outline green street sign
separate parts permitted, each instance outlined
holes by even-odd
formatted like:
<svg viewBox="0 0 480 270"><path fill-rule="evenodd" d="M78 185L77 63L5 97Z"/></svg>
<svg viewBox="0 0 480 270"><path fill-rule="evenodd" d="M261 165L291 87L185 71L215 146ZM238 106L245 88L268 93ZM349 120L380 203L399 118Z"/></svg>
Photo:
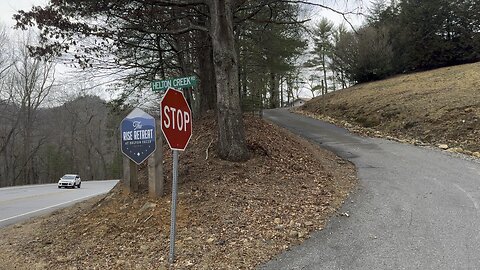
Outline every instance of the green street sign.
<svg viewBox="0 0 480 270"><path fill-rule="evenodd" d="M198 81L196 76L189 76L187 77L182 77L174 78L163 80L152 81L151 86L153 91L165 91L169 88L179 89L184 88L189 88L194 87L197 85L197 81Z"/></svg>

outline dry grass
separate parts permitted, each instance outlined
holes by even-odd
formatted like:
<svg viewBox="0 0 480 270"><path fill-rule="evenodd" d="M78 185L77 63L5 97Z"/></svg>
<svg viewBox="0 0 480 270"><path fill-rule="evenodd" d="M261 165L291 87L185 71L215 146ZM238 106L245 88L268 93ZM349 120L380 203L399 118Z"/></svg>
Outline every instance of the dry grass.
<svg viewBox="0 0 480 270"><path fill-rule="evenodd" d="M368 128L372 128L388 135L403 138L411 138L432 144L447 144L452 147L460 147L469 152L480 152L480 63L443 68L431 71L399 76L381 81L358 85L345 90L327 95L325 114L336 119L347 121ZM302 109L311 113L322 114L322 98L317 98L306 104Z"/></svg>

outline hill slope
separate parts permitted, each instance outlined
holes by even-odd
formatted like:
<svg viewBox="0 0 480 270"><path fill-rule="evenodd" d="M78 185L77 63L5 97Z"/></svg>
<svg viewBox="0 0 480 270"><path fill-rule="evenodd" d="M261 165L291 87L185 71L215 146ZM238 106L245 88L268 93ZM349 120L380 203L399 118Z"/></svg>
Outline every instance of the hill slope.
<svg viewBox="0 0 480 270"><path fill-rule="evenodd" d="M446 144L450 147L457 147L458 152L465 152L469 154L480 151L480 63L476 63L399 76L381 81L358 85L350 88L327 95L325 102L325 115L357 125L386 135L404 139L413 139L432 144ZM319 115L323 112L322 98L315 98L300 109L305 112Z"/></svg>
<svg viewBox="0 0 480 270"><path fill-rule="evenodd" d="M251 156L250 161L239 163L228 162L220 159L215 146L217 138L214 117L208 116L195 122L193 137L185 152L180 153L176 248L177 262L171 269L254 269L259 263L267 261L275 255L305 240L310 232L323 228L330 216L334 215L356 183L354 166L331 153L284 130L255 117L246 117L246 134ZM168 264L170 212L170 189L165 197L153 199L147 197L147 172L145 163L139 169L141 193L125 194L119 185L101 200L97 199L58 211L49 216L0 230L0 270L27 269L170 269ZM169 188L171 181L172 155L164 144L164 172Z"/></svg>

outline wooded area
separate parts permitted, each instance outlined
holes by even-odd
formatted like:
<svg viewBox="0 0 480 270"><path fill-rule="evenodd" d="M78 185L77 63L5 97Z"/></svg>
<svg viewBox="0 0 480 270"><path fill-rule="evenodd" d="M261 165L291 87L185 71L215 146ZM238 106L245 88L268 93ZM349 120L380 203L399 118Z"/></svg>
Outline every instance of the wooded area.
<svg viewBox="0 0 480 270"><path fill-rule="evenodd" d="M475 62L480 60L480 2L475 0L411 0L393 1L378 0L373 2L365 25L356 31L342 32L335 44L335 49L331 56L331 60L338 60L342 70L352 82L356 83L382 79L392 75L424 70L453 65Z"/></svg>
<svg viewBox="0 0 480 270"><path fill-rule="evenodd" d="M56 84L55 63L51 58L36 58L31 56L27 48L27 44L35 44L36 38L31 30L13 39L3 27L0 34L0 186L7 186L55 182L66 173L79 173L84 180L117 178L121 176L121 156L118 149L118 125L123 112L112 110L107 103L96 96L87 96L79 94L77 98L69 100L60 106L45 106L51 102L56 91L67 91Z"/></svg>
<svg viewBox="0 0 480 270"><path fill-rule="evenodd" d="M43 44L31 48L36 56L58 55L67 52L73 56L72 61L84 68L90 67L120 71L129 90L117 101L121 105L133 91L148 87L150 80L198 73L201 83L199 91L187 93L197 115L208 110L216 109L219 139L218 150L221 156L227 160L238 161L248 159L248 152L245 140L242 113L242 100L244 106L277 107L283 103L283 95L278 95L280 82L285 80L290 87L279 89L288 93L293 93L292 80L285 79L295 68L294 59L300 55L305 42L301 35L301 28L298 20L301 5L285 1L206 1L51 1L47 7L35 7L29 12L20 12L17 16L17 27L24 28L36 24L41 31ZM292 45L286 49L287 42Z"/></svg>
<svg viewBox="0 0 480 270"><path fill-rule="evenodd" d="M22 84L36 85L34 91L14 101L13 94L3 94L4 110L17 114L5 124L1 153L5 155L13 136L22 142L14 152L25 163L21 168L34 168L29 157L40 141L42 145L48 143L35 135L34 115L43 110L40 105L50 91L53 81L54 60L59 56L70 61L71 65L98 73L114 75L118 80L114 87L121 90L120 97L110 102L112 110L122 108L137 93L149 91L152 80L197 74L200 80L199 89L184 91L196 118L213 109L216 113L219 138L216 149L222 158L232 161L243 161L249 158L242 117L243 112L288 106L305 89L315 96L363 82L380 79L397 74L480 60L480 2L473 0L438 1L394 0L390 1L378 0L373 2L365 25L355 29L348 23L337 25L325 18L316 18L310 23L309 11L312 7L333 9L315 2L275 0L247 1L223 0L147 0L137 1L119 0L97 1L51 0L45 7L36 6L29 11L21 11L15 16L17 28L25 30L36 26L40 31L40 42L27 42L19 54L36 66L37 80L29 83L21 60L4 61L0 69L0 77L14 70L18 93L22 92ZM3 89L14 92L10 79L1 79ZM16 178L29 179L36 173L28 169ZM103 153L103 157L116 157L91 147L88 153ZM110 158L100 162L104 168L114 163ZM16 132L23 132L21 138L9 132L14 125ZM111 118L102 116L106 124ZM101 169L104 175L112 171ZM112 111L105 108L105 115Z"/></svg>
<svg viewBox="0 0 480 270"><path fill-rule="evenodd" d="M52 108L40 108L34 109L25 104L19 106L9 100L4 100L0 105L1 118L0 131L0 186L5 186L56 182L64 173L79 173L84 180L121 178L122 157L118 147L119 141L118 123L122 119L121 115L112 113L105 101L93 96L84 96L68 102L61 106Z"/></svg>

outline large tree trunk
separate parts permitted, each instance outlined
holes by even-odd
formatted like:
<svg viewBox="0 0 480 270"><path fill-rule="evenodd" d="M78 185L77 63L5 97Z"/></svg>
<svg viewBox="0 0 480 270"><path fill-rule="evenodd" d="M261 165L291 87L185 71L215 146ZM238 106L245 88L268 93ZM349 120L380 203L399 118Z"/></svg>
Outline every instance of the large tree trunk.
<svg viewBox="0 0 480 270"><path fill-rule="evenodd" d="M270 102L269 107L273 109L274 108L278 108L279 106L278 101L279 103L279 96L278 83L277 78L275 73L271 72L270 75Z"/></svg>
<svg viewBox="0 0 480 270"><path fill-rule="evenodd" d="M219 133L219 153L221 158L232 161L242 161L247 160L249 155L246 143L243 117L240 102L238 83L238 61L235 46L233 26L232 0L212 0L210 3L211 27L211 32L217 91L217 113Z"/></svg>
<svg viewBox="0 0 480 270"><path fill-rule="evenodd" d="M213 59L212 46L210 38L208 34L204 32L200 32L200 38L202 41L202 45L198 50L198 56L200 68L199 72L200 78L200 114L204 114L206 111L215 109L215 103L217 95L216 93L215 78L215 73L213 65Z"/></svg>

